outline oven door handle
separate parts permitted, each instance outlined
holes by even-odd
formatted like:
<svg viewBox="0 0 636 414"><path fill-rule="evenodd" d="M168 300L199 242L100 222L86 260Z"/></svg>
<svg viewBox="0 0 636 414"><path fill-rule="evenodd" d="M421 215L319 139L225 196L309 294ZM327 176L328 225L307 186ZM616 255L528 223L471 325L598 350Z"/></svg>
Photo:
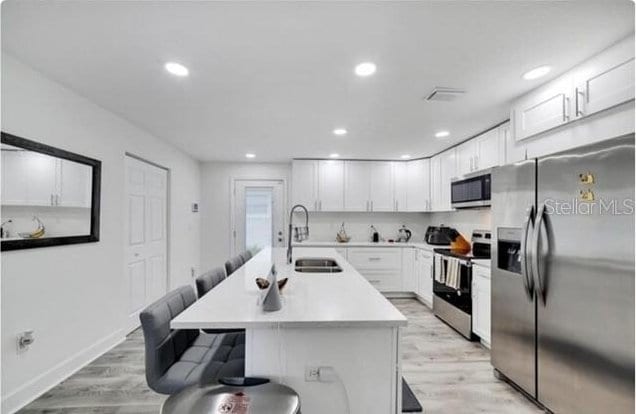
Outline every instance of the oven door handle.
<svg viewBox="0 0 636 414"><path fill-rule="evenodd" d="M521 273L525 291L530 300L532 300L534 295L534 279L532 275L532 269L531 265L532 261L532 255L528 250L528 236L531 232L531 226L534 231L535 210L534 206L530 206L525 220L521 242Z"/></svg>

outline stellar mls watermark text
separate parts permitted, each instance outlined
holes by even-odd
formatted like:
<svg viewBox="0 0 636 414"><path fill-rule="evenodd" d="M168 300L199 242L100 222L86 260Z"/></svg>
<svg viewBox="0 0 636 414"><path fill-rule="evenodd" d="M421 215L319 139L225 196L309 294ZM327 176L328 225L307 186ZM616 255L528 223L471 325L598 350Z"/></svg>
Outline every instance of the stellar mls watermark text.
<svg viewBox="0 0 636 414"><path fill-rule="evenodd" d="M602 198L592 201L583 201L577 198L569 200L565 200L545 199L545 210L547 214L554 215L633 215L635 207L635 200L630 198L624 199L606 199Z"/></svg>

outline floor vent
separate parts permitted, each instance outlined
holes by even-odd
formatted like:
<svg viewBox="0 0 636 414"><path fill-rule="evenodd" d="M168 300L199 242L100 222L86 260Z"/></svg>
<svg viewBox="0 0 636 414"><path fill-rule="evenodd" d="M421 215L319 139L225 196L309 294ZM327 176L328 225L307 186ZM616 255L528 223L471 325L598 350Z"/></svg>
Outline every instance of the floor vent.
<svg viewBox="0 0 636 414"><path fill-rule="evenodd" d="M456 100L465 94L465 91L460 89L445 87L436 87L424 98L428 101L454 101Z"/></svg>

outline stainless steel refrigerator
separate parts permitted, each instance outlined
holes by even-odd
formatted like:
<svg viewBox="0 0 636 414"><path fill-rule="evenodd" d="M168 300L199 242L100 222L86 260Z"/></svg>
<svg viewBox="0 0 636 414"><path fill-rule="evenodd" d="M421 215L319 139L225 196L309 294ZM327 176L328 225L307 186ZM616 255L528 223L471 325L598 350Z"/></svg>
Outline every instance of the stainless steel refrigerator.
<svg viewBox="0 0 636 414"><path fill-rule="evenodd" d="M493 222L492 267L492 320L491 357L495 372L554 413L634 413L634 134L592 145L499 168L492 172L492 218Z"/></svg>

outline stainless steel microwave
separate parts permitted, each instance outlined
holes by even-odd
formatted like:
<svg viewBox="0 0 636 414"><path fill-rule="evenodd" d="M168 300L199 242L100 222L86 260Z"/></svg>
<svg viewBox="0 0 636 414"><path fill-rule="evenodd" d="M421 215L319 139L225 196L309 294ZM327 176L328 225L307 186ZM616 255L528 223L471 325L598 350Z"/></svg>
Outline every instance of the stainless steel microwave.
<svg viewBox="0 0 636 414"><path fill-rule="evenodd" d="M453 208L465 208L491 206L491 171L487 170L476 173L451 180L451 204Z"/></svg>

